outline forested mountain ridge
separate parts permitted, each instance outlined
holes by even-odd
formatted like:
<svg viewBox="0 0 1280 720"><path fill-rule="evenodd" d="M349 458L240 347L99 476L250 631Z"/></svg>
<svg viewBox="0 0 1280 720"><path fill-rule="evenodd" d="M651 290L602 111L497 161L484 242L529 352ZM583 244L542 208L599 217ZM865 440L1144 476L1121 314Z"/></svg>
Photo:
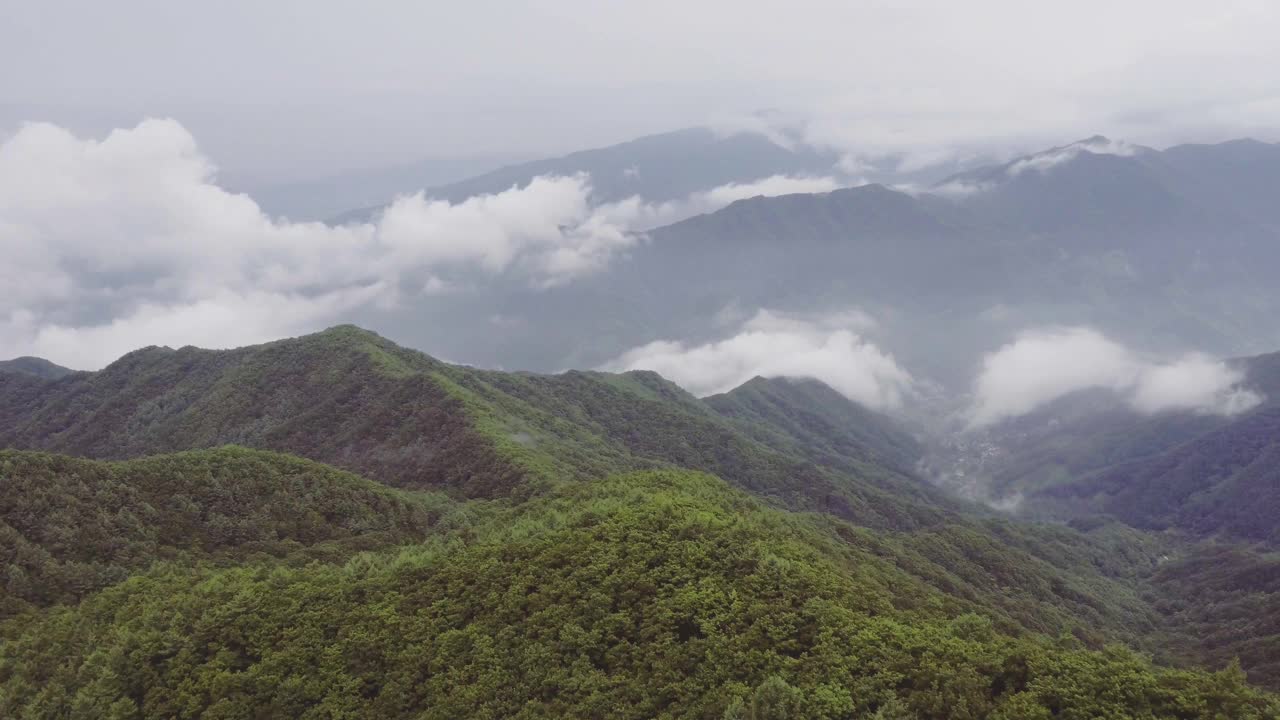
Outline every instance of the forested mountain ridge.
<svg viewBox="0 0 1280 720"><path fill-rule="evenodd" d="M705 470L797 508L825 510L883 527L936 522L947 498L920 479L882 466L852 447L842 469L815 464L797 445L775 447L752 438L747 430L653 373L570 372L554 376L486 371L443 363L352 326L341 326L315 335L230 351L150 348L131 353L102 371L45 384L14 376L0 376L0 445L112 459L233 443L292 453L342 467L395 486L440 488L475 497L528 491L525 485L567 478L597 477L609 472L672 465Z"/></svg>
<svg viewBox="0 0 1280 720"><path fill-rule="evenodd" d="M252 706L287 715L361 713L377 716L502 717L615 714L627 706L636 716L713 717L779 701L805 717L977 717L1210 717L1223 707L1244 718L1274 715L1274 699L1249 689L1238 669L1216 674L1161 669L1108 643L1123 642L1180 665L1244 658L1255 682L1274 683L1275 660L1266 640L1220 637L1188 583L1201 550L1112 523L1078 529L1013 522L943 495L910 472L919 449L909 432L814 381L762 378L703 402L652 372L535 374L486 371L443 363L354 327L342 326L314 335L230 351L144 348L99 371L50 380L0 373L0 445L28 450L0 452L1 520L14 549L6 558L3 612L16 617L0 625L0 711L46 717L157 716L242 713ZM1106 678L1120 672L1136 690L1109 692ZM1181 571L1160 579L1161 557L1171 552ZM366 475L367 480L314 463L323 460ZM1214 652L1200 651L1197 638L1213 636ZM87 461L32 449L109 459Z"/></svg>
<svg viewBox="0 0 1280 720"><path fill-rule="evenodd" d="M485 371L445 364L354 327L344 326L313 335L231 351L151 348L131 353L102 371L47 384L0 375L0 442L6 446L116 459L232 443L295 454L335 465L400 488L437 488L461 497L530 497L558 484L644 468L679 467L711 472L775 504L795 510L826 512L884 532L929 531L915 570L970 598L989 594L1010 567L1019 567L1025 593L992 600L1012 608L1021 621L1038 628L1062 610L1127 635L1150 622L1147 609L1127 598L1122 585L1153 563L1151 550L1142 548L1115 564L1111 541L1013 526L954 500L904 469L884 464L863 445L845 443L832 423L814 428L727 417L654 373L571 372L555 376ZM828 411L899 442L907 442L889 421L823 392ZM957 551L971 560L948 567ZM793 392L813 385L779 385ZM845 423L842 432L855 434L857 426Z"/></svg>
<svg viewBox="0 0 1280 720"><path fill-rule="evenodd" d="M912 473L923 455L923 449L918 439L890 419L849 400L824 383L808 378L770 378L756 377L729 392L704 398L705 403L721 414L746 424L767 443L784 428L782 443L794 443L803 453L824 457L833 462L859 458Z"/></svg>

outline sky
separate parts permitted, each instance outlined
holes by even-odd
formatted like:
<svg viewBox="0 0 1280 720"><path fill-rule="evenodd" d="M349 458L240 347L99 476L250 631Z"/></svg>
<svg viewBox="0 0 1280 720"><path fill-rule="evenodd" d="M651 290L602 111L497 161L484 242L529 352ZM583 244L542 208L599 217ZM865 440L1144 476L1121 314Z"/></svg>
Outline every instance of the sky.
<svg viewBox="0 0 1280 720"><path fill-rule="evenodd" d="M30 354L93 370L144 344L232 347L320 329L362 311L418 307L440 294L479 292L491 282L543 290L574 282L624 258L648 229L758 195L829 191L857 173L860 160L893 153L904 171L956 160L1036 150L1100 133L1118 139L1099 151L1125 155L1130 142L1157 146L1249 136L1280 141L1280 4L1272 2L1015 2L1011 0L858 2L673 1L421 2L402 0L244 2L0 0L0 335L0 357ZM830 176L746 178L661 204L639 196L602 204L593 200L589 176L543 176L525 187L451 203L410 191L370 220L340 227L273 216L237 187L288 182L436 157L556 154L696 125L733 129L778 129L843 159ZM761 307L731 335L701 345L673 336L636 348L613 361L612 368L657 367L699 392L717 392L758 374L813 374L872 407L896 408L918 383L848 315L792 318ZM1072 390L1102 385L1123 393L1135 408L1193 407L1230 413L1248 401L1232 391L1238 377L1201 357L1153 361L1084 329L1028 335L989 355L976 385L975 425L1019 414ZM1091 352L1098 364L1051 375L1022 371L1063 350Z"/></svg>
<svg viewBox="0 0 1280 720"><path fill-rule="evenodd" d="M1280 111L1280 4L1266 1L1021 2L1016 0L853 2L730 0L624 2L605 0L426 2L407 0L246 2L0 0L0 133L13 133L22 121L49 121L94 136L151 117L173 117L191 132L224 176L278 182L435 156L504 152L557 153L691 125L735 122L765 108L804 125L808 138L853 152L911 151L924 163L940 155L999 145L1031 149L1101 133L1155 145L1253 135L1276 140Z"/></svg>

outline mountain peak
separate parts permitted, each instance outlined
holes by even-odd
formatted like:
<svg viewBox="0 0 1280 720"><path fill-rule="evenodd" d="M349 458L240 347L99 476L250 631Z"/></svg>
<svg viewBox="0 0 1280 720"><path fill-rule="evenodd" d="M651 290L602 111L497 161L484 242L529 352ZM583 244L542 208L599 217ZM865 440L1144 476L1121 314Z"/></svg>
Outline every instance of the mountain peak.
<svg viewBox="0 0 1280 720"><path fill-rule="evenodd" d="M8 360L0 361L0 372L12 372L34 376L49 380L61 378L74 372L70 369L56 364L43 358L30 356L23 356Z"/></svg>

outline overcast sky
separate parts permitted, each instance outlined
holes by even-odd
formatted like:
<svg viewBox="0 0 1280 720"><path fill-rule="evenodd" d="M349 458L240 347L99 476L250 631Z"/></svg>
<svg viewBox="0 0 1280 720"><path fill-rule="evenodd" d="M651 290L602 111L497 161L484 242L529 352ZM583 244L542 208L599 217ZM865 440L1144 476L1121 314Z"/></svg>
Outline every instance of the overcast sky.
<svg viewBox="0 0 1280 720"><path fill-rule="evenodd" d="M0 0L0 132L12 133L23 120L51 120L83 134L136 125L145 116L173 116L191 131L212 161L231 175L280 180L444 154L567 151L689 125L726 121L770 107L808 124L810 138L849 150L910 149L922 154L990 145L1030 147L1102 132L1153 145L1251 135L1275 140L1280 132L1280 2L1156 0L1041 2L1014 0L850 2L731 0L616 2L601 0L423 2L415 0L302 0L191 2L168 0Z"/></svg>

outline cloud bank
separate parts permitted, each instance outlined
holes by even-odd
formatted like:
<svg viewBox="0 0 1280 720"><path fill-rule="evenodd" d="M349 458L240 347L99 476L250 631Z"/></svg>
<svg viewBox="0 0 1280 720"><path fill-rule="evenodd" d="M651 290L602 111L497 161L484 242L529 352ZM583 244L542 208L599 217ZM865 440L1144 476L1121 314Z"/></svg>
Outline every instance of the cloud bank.
<svg viewBox="0 0 1280 720"><path fill-rule="evenodd" d="M601 368L616 372L640 369L653 370L699 396L725 392L757 376L810 378L822 381L850 399L875 409L897 409L914 384L912 378L891 356L857 334L872 322L866 315L854 312L815 317L792 316L762 309L739 327L735 335L719 341L696 345L666 340L652 342L629 351Z"/></svg>
<svg viewBox="0 0 1280 720"><path fill-rule="evenodd" d="M172 120L148 120L131 129L116 130L100 140L82 138L51 124L28 124L0 145L0 280L0 355L36 354L76 368L99 367L128 350L147 344L234 346L315 330L362 306L393 307L409 298L477 287L486 282L520 283L535 287L557 286L602 269L642 239L637 230L715 209L745 196L832 189L833 180L778 177L710 189L678 202L654 205L637 198L606 205L592 204L589 176L540 176L524 187L450 203L418 194L397 198L374 222L344 226L292 222L270 218L249 198L218 186L214 167L184 127Z"/></svg>
<svg viewBox="0 0 1280 720"><path fill-rule="evenodd" d="M1171 410L1181 410L1228 415L1255 407L1262 399L1255 393L1242 387L1243 373L1220 361L1194 354L1163 363L1147 360L1088 327L1031 331L985 357L974 387L975 400L970 412L971 425L982 426L1024 414L1070 393L1091 388L1109 389L1121 395L1133 410L1148 414Z"/></svg>
<svg viewBox="0 0 1280 720"><path fill-rule="evenodd" d="M1034 171L1044 173L1085 153L1100 155L1113 155L1123 157L1130 157L1141 151L1140 147L1121 140L1113 140L1102 137L1095 137L1062 147L1056 148L1019 159L1010 164L1006 171L1009 176L1016 176L1025 172Z"/></svg>

